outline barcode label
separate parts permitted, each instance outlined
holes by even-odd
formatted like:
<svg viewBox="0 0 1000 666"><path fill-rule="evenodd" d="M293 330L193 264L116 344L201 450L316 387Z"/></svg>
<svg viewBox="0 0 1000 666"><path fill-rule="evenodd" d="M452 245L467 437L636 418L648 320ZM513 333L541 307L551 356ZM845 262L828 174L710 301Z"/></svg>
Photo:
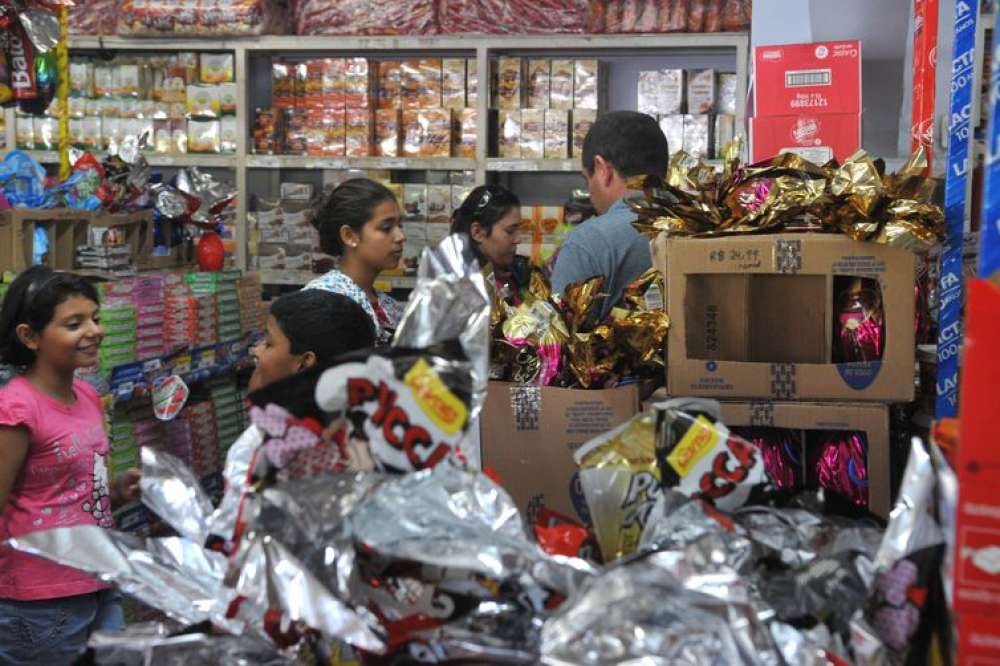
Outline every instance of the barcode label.
<svg viewBox="0 0 1000 666"><path fill-rule="evenodd" d="M785 84L786 88L813 86L827 86L831 85L832 79L832 74L830 69L823 69L819 70L810 70L790 71L785 73Z"/></svg>

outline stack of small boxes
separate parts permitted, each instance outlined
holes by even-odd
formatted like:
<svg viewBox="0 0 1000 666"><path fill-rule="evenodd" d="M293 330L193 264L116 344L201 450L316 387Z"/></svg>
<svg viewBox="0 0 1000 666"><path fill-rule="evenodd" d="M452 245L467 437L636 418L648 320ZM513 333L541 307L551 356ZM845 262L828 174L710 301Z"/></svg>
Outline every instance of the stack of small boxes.
<svg viewBox="0 0 1000 666"><path fill-rule="evenodd" d="M164 302L164 295L165 275L157 273L139 275L135 280L135 299L137 311L137 353L138 359L143 360L161 356L165 353L164 340L164 327L166 310Z"/></svg>
<svg viewBox="0 0 1000 666"><path fill-rule="evenodd" d="M114 366L137 361L137 313L134 297L135 281L130 279L120 281L103 283L101 290L102 303L101 316L104 334L99 353L99 360L102 373L108 375Z"/></svg>
<svg viewBox="0 0 1000 666"><path fill-rule="evenodd" d="M200 477L218 470L220 465L220 456L218 432L216 424L215 408L212 400L191 401L175 421L183 420L188 426L190 435L191 467L196 476Z"/></svg>
<svg viewBox="0 0 1000 666"><path fill-rule="evenodd" d="M196 336L196 346L218 342L225 342L239 339L241 335L240 302L238 284L241 275L239 271L226 271L210 273L188 273L186 279L194 297L199 303L199 324ZM210 339L207 330L209 320L217 327Z"/></svg>
<svg viewBox="0 0 1000 666"><path fill-rule="evenodd" d="M261 305L262 285L260 273L247 273L242 276L238 282L241 330L243 336L258 332L264 331L266 324L266 317L262 317L262 312L266 312Z"/></svg>
<svg viewBox="0 0 1000 666"><path fill-rule="evenodd" d="M639 72L637 110L658 118L672 153L681 150L698 157L712 158L720 155L723 148L734 139L737 87L737 79L735 73L719 73L712 69L688 71L679 68Z"/></svg>
<svg viewBox="0 0 1000 666"><path fill-rule="evenodd" d="M407 183L402 186L403 229L406 237L402 267L407 274L415 274L424 248L438 245L450 233L452 212L460 206L474 187L474 174L467 172L449 172L445 181L445 174L428 172L428 180L434 179L435 183Z"/></svg>
<svg viewBox="0 0 1000 666"><path fill-rule="evenodd" d="M581 156L583 140L596 119L600 103L600 63L595 59L558 60L500 57L496 71L493 101L498 110L497 127L497 156L504 158L541 159L563 159Z"/></svg>
<svg viewBox="0 0 1000 666"><path fill-rule="evenodd" d="M224 459L232 443L236 441L246 427L245 410L240 393L238 391L234 382L230 380L226 380L213 384L210 388L211 399L214 409L217 434L217 443L220 456Z"/></svg>
<svg viewBox="0 0 1000 666"><path fill-rule="evenodd" d="M111 473L113 477L132 467L138 467L140 462L139 447L130 414L124 410L115 410L110 427Z"/></svg>

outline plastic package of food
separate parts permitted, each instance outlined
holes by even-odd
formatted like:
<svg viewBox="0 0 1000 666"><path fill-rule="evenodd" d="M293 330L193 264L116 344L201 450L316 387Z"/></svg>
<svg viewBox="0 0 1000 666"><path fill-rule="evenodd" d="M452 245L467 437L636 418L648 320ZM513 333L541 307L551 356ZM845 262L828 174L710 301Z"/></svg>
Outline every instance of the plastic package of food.
<svg viewBox="0 0 1000 666"><path fill-rule="evenodd" d="M589 0L438 0L438 9L441 32L445 34L467 33L512 34L578 33L587 30L589 10Z"/></svg>
<svg viewBox="0 0 1000 666"><path fill-rule="evenodd" d="M722 155L724 148L732 142L735 138L735 116L727 114L718 114L715 118L713 141L713 156L717 157Z"/></svg>
<svg viewBox="0 0 1000 666"><path fill-rule="evenodd" d="M277 154L281 152L284 141L284 132L285 116L281 109L276 107L269 108L259 108L255 110L255 121L253 133L253 151L258 154Z"/></svg>
<svg viewBox="0 0 1000 666"><path fill-rule="evenodd" d="M288 12L283 3L276 0L195 0L179 5L174 0L121 0L121 8L118 14L117 33L123 36L154 36L187 35L198 36L255 35L284 32L284 22Z"/></svg>
<svg viewBox="0 0 1000 666"><path fill-rule="evenodd" d="M499 109L511 111L522 109L523 95L523 59L515 57L499 57L497 69L495 106Z"/></svg>
<svg viewBox="0 0 1000 666"><path fill-rule="evenodd" d="M188 139L188 151L192 153L219 153L221 149L221 123L217 120L193 120L188 121L187 131Z"/></svg>
<svg viewBox="0 0 1000 666"><path fill-rule="evenodd" d="M54 150L58 148L58 121L53 118L41 116L27 119L32 125L33 148L37 150ZM82 144L83 128L82 119L79 125L80 144ZM20 146L21 141L17 140Z"/></svg>
<svg viewBox="0 0 1000 666"><path fill-rule="evenodd" d="M346 111L342 109L312 109L307 112L306 119L306 153L313 156L324 156L343 157L346 152Z"/></svg>
<svg viewBox="0 0 1000 666"><path fill-rule="evenodd" d="M424 85L422 77L423 75L419 60L407 60L400 63L401 73L401 108L406 109L416 109L420 108L420 101Z"/></svg>
<svg viewBox="0 0 1000 666"><path fill-rule="evenodd" d="M365 157L370 155L372 142L372 112L366 108L349 108L346 112L346 156L351 157Z"/></svg>
<svg viewBox="0 0 1000 666"><path fill-rule="evenodd" d="M591 59L579 59L574 62L574 86L573 107L578 109L598 110L598 97L599 83L598 78L599 64L597 60Z"/></svg>
<svg viewBox="0 0 1000 666"><path fill-rule="evenodd" d="M209 84L228 83L235 81L234 55L231 53L202 53L198 55L200 68L199 77L201 82Z"/></svg>
<svg viewBox="0 0 1000 666"><path fill-rule="evenodd" d="M689 71L687 89L687 107L690 114L707 114L715 112L716 100L716 72L711 69Z"/></svg>
<svg viewBox="0 0 1000 666"><path fill-rule="evenodd" d="M74 4L69 7L68 26L70 35L114 35L116 31L120 0L75 0Z"/></svg>
<svg viewBox="0 0 1000 666"><path fill-rule="evenodd" d="M517 111L500 111L498 115L498 124L499 132L498 141L499 157L504 158L521 158L521 110Z"/></svg>
<svg viewBox="0 0 1000 666"><path fill-rule="evenodd" d="M521 158L526 159L541 159L544 155L545 140L545 111L541 109L522 109L521 114Z"/></svg>
<svg viewBox="0 0 1000 666"><path fill-rule="evenodd" d="M478 61L475 59L469 59L467 62L466 72L467 70L466 89L467 105L470 107L476 107L478 103Z"/></svg>
<svg viewBox="0 0 1000 666"><path fill-rule="evenodd" d="M432 0L410 0L406 2L378 0L301 0L293 4L292 11L295 33L301 35L420 35L435 34L438 30L436 15L436 2Z"/></svg>
<svg viewBox="0 0 1000 666"><path fill-rule="evenodd" d="M451 113L450 109L436 108L432 109L406 110L402 113L403 140L403 156L408 157L450 157L452 128L451 121Z"/></svg>
<svg viewBox="0 0 1000 666"><path fill-rule="evenodd" d="M35 147L33 118L30 116L17 115L15 121L15 129L16 147L23 150L31 150Z"/></svg>
<svg viewBox="0 0 1000 666"><path fill-rule="evenodd" d="M275 106L286 107L294 106L295 100L294 67L284 62L277 61L272 63L272 99Z"/></svg>
<svg viewBox="0 0 1000 666"><path fill-rule="evenodd" d="M220 122L220 142L221 152L226 153L235 153L237 148L237 143L239 132L237 122L235 116L224 116Z"/></svg>
<svg viewBox="0 0 1000 666"><path fill-rule="evenodd" d="M711 144L711 132L712 124L710 116L702 114L686 114L684 118L684 134L683 149L692 156L708 158Z"/></svg>
<svg viewBox="0 0 1000 666"><path fill-rule="evenodd" d="M474 108L464 108L457 112L458 116L459 135L457 143L457 156L462 158L471 159L476 159L476 150L478 126L478 109Z"/></svg>
<svg viewBox="0 0 1000 666"><path fill-rule="evenodd" d="M544 159L565 159L569 157L569 111L554 109L545 109Z"/></svg>
<svg viewBox="0 0 1000 666"><path fill-rule="evenodd" d="M379 101L378 105L380 109L398 109L402 107L403 74L402 63L398 61L383 61L378 63Z"/></svg>
<svg viewBox="0 0 1000 666"><path fill-rule="evenodd" d="M660 105L661 97L661 88L663 84L662 78L663 74L660 70L639 71L637 89L637 111L643 113L655 116L664 112Z"/></svg>
<svg viewBox="0 0 1000 666"><path fill-rule="evenodd" d="M679 114L672 114L668 115L661 115L659 119L659 125L663 133L667 140L669 150L673 153L683 149L684 145L684 116Z"/></svg>
<svg viewBox="0 0 1000 666"><path fill-rule="evenodd" d="M361 57L347 58L344 76L344 104L350 108L369 108L374 103L371 95L373 90L372 71L366 58Z"/></svg>
<svg viewBox="0 0 1000 666"><path fill-rule="evenodd" d="M466 104L466 58L446 58L442 61L442 80L441 89L442 105L446 108L458 110L465 108Z"/></svg>
<svg viewBox="0 0 1000 666"><path fill-rule="evenodd" d="M220 114L224 116L229 115L235 115L237 108L237 88L235 83L227 83L216 86L216 92L219 102Z"/></svg>
<svg viewBox="0 0 1000 666"><path fill-rule="evenodd" d="M550 99L550 108L568 111L573 108L574 68L574 60L551 60Z"/></svg>
<svg viewBox="0 0 1000 666"><path fill-rule="evenodd" d="M377 155L385 157L399 157L401 150L400 142L401 134L401 113L397 108L377 109L375 115L375 144Z"/></svg>
<svg viewBox="0 0 1000 666"><path fill-rule="evenodd" d="M199 118L218 118L221 114L221 102L219 94L219 87L212 85L191 85L187 87L187 112L190 117Z"/></svg>
<svg viewBox="0 0 1000 666"><path fill-rule="evenodd" d="M418 64L420 75L419 79L420 83L417 99L418 108L425 109L436 108L442 106L442 60L438 58L421 58Z"/></svg>
<svg viewBox="0 0 1000 666"><path fill-rule="evenodd" d="M583 109L573 109L572 114L572 156L577 157L582 156L583 148L583 144L587 134L597 119L597 112L593 110Z"/></svg>
<svg viewBox="0 0 1000 666"><path fill-rule="evenodd" d="M551 61L546 59L528 60L527 71L527 108L544 109L549 108L551 73Z"/></svg>
<svg viewBox="0 0 1000 666"><path fill-rule="evenodd" d="M737 76L733 73L720 73L719 78L718 109L719 113L734 115L736 114L737 98Z"/></svg>

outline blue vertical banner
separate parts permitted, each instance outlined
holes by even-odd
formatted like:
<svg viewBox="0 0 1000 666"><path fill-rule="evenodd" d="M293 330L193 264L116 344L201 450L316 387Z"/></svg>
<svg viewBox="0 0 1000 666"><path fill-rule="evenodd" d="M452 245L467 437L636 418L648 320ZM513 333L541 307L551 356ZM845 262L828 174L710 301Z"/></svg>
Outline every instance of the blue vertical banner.
<svg viewBox="0 0 1000 666"><path fill-rule="evenodd" d="M975 82L975 45L979 11L978 0L957 0L955 4L954 41L952 67L947 168L945 183L945 218L947 229L942 259L939 290L940 311L938 325L936 418L955 418L958 413L958 368L961 337L962 277L962 251L968 180L972 109L972 93Z"/></svg>
<svg viewBox="0 0 1000 666"><path fill-rule="evenodd" d="M983 211L980 235L978 276L986 278L1000 270L1000 59L1000 12L996 12L996 24L993 29L992 60L988 102L989 112L984 181Z"/></svg>

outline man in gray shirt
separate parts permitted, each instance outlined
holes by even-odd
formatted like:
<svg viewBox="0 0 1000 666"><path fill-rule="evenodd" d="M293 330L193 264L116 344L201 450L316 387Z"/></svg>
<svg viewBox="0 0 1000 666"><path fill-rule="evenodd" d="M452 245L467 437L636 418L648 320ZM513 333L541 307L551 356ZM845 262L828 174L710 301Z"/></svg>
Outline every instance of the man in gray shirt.
<svg viewBox="0 0 1000 666"><path fill-rule="evenodd" d="M607 295L603 304L601 316L605 317L621 300L625 289L652 266L648 240L634 229L632 223L636 218L623 199L629 191L625 180L635 175L665 177L669 161L669 148L665 137L655 120L649 115L628 111L616 111L601 116L590 129L584 141L582 155L583 174L587 181L591 201L599 215L581 224L568 234L557 258L552 277L553 292L561 295L569 284L597 276L606 276L604 291Z"/></svg>

